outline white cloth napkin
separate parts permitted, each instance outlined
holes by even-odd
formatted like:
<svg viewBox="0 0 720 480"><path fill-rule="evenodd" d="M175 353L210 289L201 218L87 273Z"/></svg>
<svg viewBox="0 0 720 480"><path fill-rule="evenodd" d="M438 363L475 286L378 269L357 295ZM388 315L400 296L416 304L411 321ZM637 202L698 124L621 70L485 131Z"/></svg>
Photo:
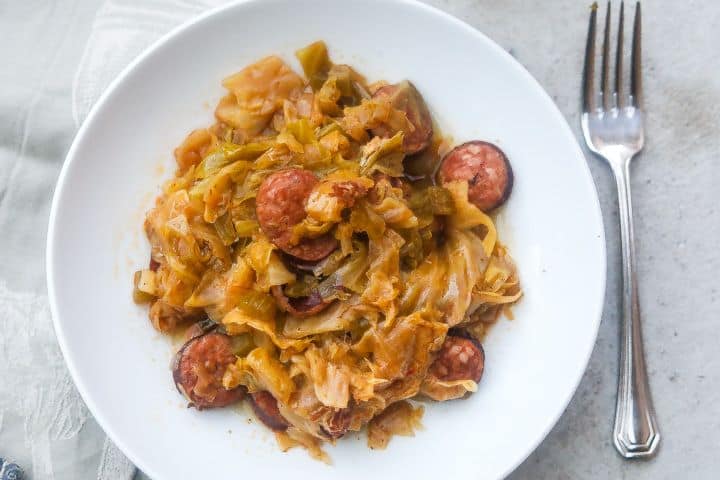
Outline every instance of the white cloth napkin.
<svg viewBox="0 0 720 480"><path fill-rule="evenodd" d="M77 126L81 124L94 104L110 83L123 69L147 47L177 26L206 10L229 2L227 0L106 0L100 8L93 23L87 45L76 74L73 89L73 113Z"/></svg>
<svg viewBox="0 0 720 480"><path fill-rule="evenodd" d="M106 0L99 9L92 26L90 35L73 83L73 116L77 127L84 121L94 104L112 81L124 68L146 48L175 27L204 11L228 2L225 0L198 0L194 1L174 0ZM135 466L107 438L97 475L98 480L131 480L135 474Z"/></svg>

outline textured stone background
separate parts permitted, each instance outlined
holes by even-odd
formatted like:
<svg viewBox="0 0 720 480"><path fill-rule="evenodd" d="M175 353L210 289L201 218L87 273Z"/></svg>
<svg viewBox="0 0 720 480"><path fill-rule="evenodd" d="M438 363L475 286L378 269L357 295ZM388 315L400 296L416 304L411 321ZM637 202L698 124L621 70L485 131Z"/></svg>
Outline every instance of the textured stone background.
<svg viewBox="0 0 720 480"><path fill-rule="evenodd" d="M625 462L615 453L611 440L616 385L619 281L619 246L614 181L602 161L587 155L602 204L608 243L608 288L600 335L587 372L569 408L541 446L511 475L511 479L613 479L718 478L720 458L715 452L720 445L720 342L715 329L719 321L720 217L720 79L720 4L712 1L648 1L643 2L647 147L633 165L632 179L645 340L652 388L663 437L658 458L647 462ZM0 303L0 455L21 462L32 479L95 479L105 436L81 403L68 377L54 339L45 296L44 247L48 211L54 183L76 128L72 112L72 83L98 10L110 3L87 0L0 0ZM579 84L589 0L488 0L430 0L432 4L472 24L507 49L539 80L578 133Z"/></svg>

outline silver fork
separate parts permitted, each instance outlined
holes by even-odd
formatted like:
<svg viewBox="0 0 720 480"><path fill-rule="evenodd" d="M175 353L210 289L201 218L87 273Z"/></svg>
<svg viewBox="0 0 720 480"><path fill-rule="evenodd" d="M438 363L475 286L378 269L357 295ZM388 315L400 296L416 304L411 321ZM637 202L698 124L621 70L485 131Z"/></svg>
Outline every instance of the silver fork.
<svg viewBox="0 0 720 480"><path fill-rule="evenodd" d="M611 5L608 1L605 22L599 97L594 90L594 68L597 4L592 7L588 31L583 79L583 109L581 124L584 137L590 150L607 161L615 176L618 194L622 245L623 285L620 365L614 431L614 444L624 458L650 457L655 454L660 438L647 377L643 349L636 269L629 173L630 160L644 147L641 74L641 2L636 2L631 60L630 89L628 97L624 98L622 88L623 31L624 5L620 5L614 86L609 83L610 43L610 23Z"/></svg>

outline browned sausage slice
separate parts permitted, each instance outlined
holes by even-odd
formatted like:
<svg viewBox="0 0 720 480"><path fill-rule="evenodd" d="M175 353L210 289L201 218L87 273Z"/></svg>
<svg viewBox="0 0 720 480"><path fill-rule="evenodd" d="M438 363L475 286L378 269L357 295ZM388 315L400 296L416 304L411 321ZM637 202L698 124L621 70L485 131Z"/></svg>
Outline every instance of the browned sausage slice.
<svg viewBox="0 0 720 480"><path fill-rule="evenodd" d="M240 400L244 397L244 389L240 387L229 390L225 389L222 384L222 378L228 365L235 363L236 357L232 352L230 337L221 333L211 332L193 338L183 345L177 353L173 363L173 378L179 391L189 399L191 405L199 409L218 407L223 407Z"/></svg>
<svg viewBox="0 0 720 480"><path fill-rule="evenodd" d="M448 335L429 370L430 374L443 381L471 380L478 382L482 376L484 368L484 351L481 345L474 340L458 336L452 336Z"/></svg>
<svg viewBox="0 0 720 480"><path fill-rule="evenodd" d="M325 302L318 292L312 292L311 296L296 298L287 297L283 291L282 286L272 286L271 292L282 310L296 317L306 317L314 315L320 312L330 305L330 302Z"/></svg>
<svg viewBox="0 0 720 480"><path fill-rule="evenodd" d="M413 132L404 132L404 140L403 145L406 154L411 155L424 150L429 144L433 134L432 120L428 109L422 97L413 84L408 81L404 81L394 85L387 85L380 88L374 93L373 98L387 101L396 109L403 111L414 128ZM373 134L384 137L391 136L393 132L389 132L386 127L379 127L372 130Z"/></svg>
<svg viewBox="0 0 720 480"><path fill-rule="evenodd" d="M501 205L509 197L513 184L513 172L505 154L496 146L490 143L482 141L471 141L456 147L445 156L440 167L438 175L441 183L467 180L469 185L468 199L482 211L489 211Z"/></svg>
<svg viewBox="0 0 720 480"><path fill-rule="evenodd" d="M278 248L293 256L306 261L317 261L329 255L337 246L337 240L329 234L310 239L303 239L298 243L293 245L291 241L294 226L303 221L306 216L305 203L313 187L318 183L318 179L312 172L297 168L290 168L273 173L264 180L258 191L256 199L256 213L261 229Z"/></svg>
<svg viewBox="0 0 720 480"><path fill-rule="evenodd" d="M250 394L252 407L257 417L267 426L274 431L285 431L289 425L285 418L280 414L276 400L268 391L260 391Z"/></svg>

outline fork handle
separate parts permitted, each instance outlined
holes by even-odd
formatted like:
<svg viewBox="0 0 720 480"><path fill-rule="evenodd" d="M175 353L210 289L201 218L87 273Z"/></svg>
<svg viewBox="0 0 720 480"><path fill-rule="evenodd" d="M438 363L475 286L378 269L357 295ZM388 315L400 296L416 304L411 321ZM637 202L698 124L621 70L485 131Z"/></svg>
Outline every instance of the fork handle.
<svg viewBox="0 0 720 480"><path fill-rule="evenodd" d="M622 249L623 281L622 314L619 374L614 433L614 444L621 455L626 458L638 458L654 456L660 439L647 376L643 349L636 269L633 224L629 174L630 157L621 162L612 163L618 191Z"/></svg>

